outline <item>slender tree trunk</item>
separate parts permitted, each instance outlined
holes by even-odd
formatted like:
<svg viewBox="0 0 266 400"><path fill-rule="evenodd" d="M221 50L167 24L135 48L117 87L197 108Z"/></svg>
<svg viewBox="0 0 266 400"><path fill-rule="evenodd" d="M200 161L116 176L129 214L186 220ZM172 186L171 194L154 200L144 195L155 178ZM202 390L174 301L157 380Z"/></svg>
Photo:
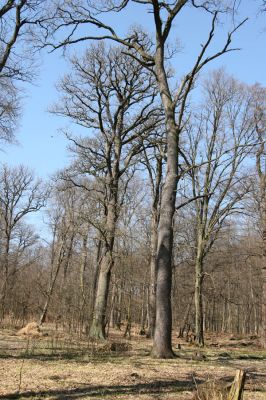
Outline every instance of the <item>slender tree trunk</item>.
<svg viewBox="0 0 266 400"><path fill-rule="evenodd" d="M157 215L153 215L152 221L151 236L151 249L150 270L150 274L149 297L149 318L148 316L149 325L147 335L147 337L154 337L155 324L156 316L156 260L157 246L158 236L157 232L158 224L158 220Z"/></svg>
<svg viewBox="0 0 266 400"><path fill-rule="evenodd" d="M58 253L56 264L55 271L53 272L55 260L55 243L53 243L52 258L52 267L51 271L49 287L47 293L44 306L42 312L41 316L39 320L39 325L41 325L45 322L48 310L53 292L58 275L65 255L65 245L64 241L60 244L60 249ZM54 239L55 241L55 236Z"/></svg>
<svg viewBox="0 0 266 400"><path fill-rule="evenodd" d="M97 288L98 281L102 256L102 243L103 243L100 237L98 239L97 246L97 250L95 260L95 269L93 270L92 285L92 295L90 301L92 311L95 303Z"/></svg>
<svg viewBox="0 0 266 400"><path fill-rule="evenodd" d="M112 262L109 255L106 254L103 259L101 264L101 268L98 279L97 290L94 307L93 319L92 324L90 330L90 337L96 339L100 339L102 340L106 338L105 329L106 312L108 295L110 282L111 272L111 264Z"/></svg>
<svg viewBox="0 0 266 400"><path fill-rule="evenodd" d="M160 211L161 192L162 180L163 159L161 155L156 156L156 173L154 177L153 176L150 164L148 168L151 184L153 191L152 218L151 223L151 232L150 255L150 281L148 297L148 313L147 317L148 321L148 326L147 337L154 337L155 324L156 318L156 265L157 255L158 233L158 227ZM147 159L148 165L149 163Z"/></svg>
<svg viewBox="0 0 266 400"><path fill-rule="evenodd" d="M147 292L146 288L147 288L146 278L144 284L143 282L142 295L142 300L141 311L140 328L139 335L145 335L146 333L146 329L147 312L147 308L146 306L149 294L149 291L147 297Z"/></svg>
<svg viewBox="0 0 266 400"><path fill-rule="evenodd" d="M199 257L196 258L195 269L195 333L196 339L195 337L196 344L200 346L204 346L204 342L203 321L203 306L202 295L203 273L203 266L202 259Z"/></svg>
<svg viewBox="0 0 266 400"><path fill-rule="evenodd" d="M81 255L80 274L80 293L81 297L80 302L80 316L79 320L80 326L80 335L83 331L84 326L84 311L86 303L86 296L84 280L84 276L87 264L87 245L88 237L85 233L82 239L82 251Z"/></svg>
<svg viewBox="0 0 266 400"><path fill-rule="evenodd" d="M97 284L96 294L95 298L92 323L90 329L90 337L96 339L104 340L106 337L105 329L107 302L109 290L111 274L111 271L114 263L113 258L113 251L115 232L117 218L116 211L117 204L116 206L117 197L116 199L117 190L115 190L115 195L109 203L107 208L106 225L106 236L104 240L102 255L99 266L99 274Z"/></svg>
<svg viewBox="0 0 266 400"><path fill-rule="evenodd" d="M130 288L129 295L128 306L127 310L126 325L125 331L123 336L126 338L128 336L130 340L131 336L131 315L132 301L131 290Z"/></svg>
<svg viewBox="0 0 266 400"><path fill-rule="evenodd" d="M189 316L190 314L191 308L193 301L193 297L195 296L191 296L191 300L189 302L187 306L186 311L183 318L182 325L180 326L179 333L178 337L183 339L185 330L188 325Z"/></svg>
<svg viewBox="0 0 266 400"><path fill-rule="evenodd" d="M114 328L115 326L115 311L116 303L115 305L117 291L116 287L115 278L113 283L111 299L110 314L108 326L108 331L109 329L109 327Z"/></svg>
<svg viewBox="0 0 266 400"><path fill-rule="evenodd" d="M223 333L227 331L227 300L228 299L224 298L223 305L222 315L222 319L221 332Z"/></svg>
<svg viewBox="0 0 266 400"><path fill-rule="evenodd" d="M3 283L1 289L1 295L0 299L1 305L1 319L5 319L6 307L6 299L8 291L9 285L9 258L10 244L11 236L10 238L10 233L6 233L5 245L4 249L3 264L3 268L4 274Z"/></svg>
<svg viewBox="0 0 266 400"><path fill-rule="evenodd" d="M55 273L50 282L50 285L47 293L45 302L40 319L39 320L39 325L41 325L45 322L47 315L48 310L52 296L53 292L57 277L58 276L61 265L61 260L58 260L56 267Z"/></svg>
<svg viewBox="0 0 266 400"><path fill-rule="evenodd" d="M122 288L122 282L121 285L119 289L118 290L117 310L115 324L116 328L121 329L122 317L122 304L123 300L122 295L123 295Z"/></svg>

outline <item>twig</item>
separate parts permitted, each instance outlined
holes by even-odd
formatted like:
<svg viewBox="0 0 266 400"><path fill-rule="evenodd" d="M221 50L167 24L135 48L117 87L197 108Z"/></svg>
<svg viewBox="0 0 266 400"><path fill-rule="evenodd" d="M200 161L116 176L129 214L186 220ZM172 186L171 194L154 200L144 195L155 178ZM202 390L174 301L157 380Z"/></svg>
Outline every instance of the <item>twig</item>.
<svg viewBox="0 0 266 400"><path fill-rule="evenodd" d="M20 369L19 376L19 380L18 391L19 393L21 389L22 379L23 366L24 366L25 359L23 359L22 362Z"/></svg>
<svg viewBox="0 0 266 400"><path fill-rule="evenodd" d="M197 394L197 396L198 400L202 400L199 394L197 382L196 381L194 375L192 375L192 376L195 386Z"/></svg>

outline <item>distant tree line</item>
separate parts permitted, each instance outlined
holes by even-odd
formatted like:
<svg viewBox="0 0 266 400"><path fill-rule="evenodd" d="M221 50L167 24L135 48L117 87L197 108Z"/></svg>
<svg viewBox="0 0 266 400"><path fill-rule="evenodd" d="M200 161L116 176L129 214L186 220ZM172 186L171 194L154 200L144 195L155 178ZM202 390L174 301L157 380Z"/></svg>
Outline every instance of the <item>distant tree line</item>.
<svg viewBox="0 0 266 400"><path fill-rule="evenodd" d="M210 62L236 49L232 45L233 37L246 21L241 21L229 30L220 48L213 50L213 42L220 17L233 11L235 2L201 2L189 1L159 2L155 0L86 2L66 1L46 2L46 9L39 1L1 1L0 15L1 35L0 83L7 93L0 102L0 136L3 142L12 141L19 113L18 80L31 80L19 53L26 43L29 49L37 48L64 49L78 43L87 42L88 47L84 55L70 58L71 71L57 84L60 98L50 111L68 120L73 128L66 133L73 162L57 174L49 190L27 168L2 166L0 189L1 321L22 324L28 320L38 318L40 324L51 321L95 339L106 340L110 327L124 330L124 336L129 336L136 325L140 333L153 337L153 357L172 358L172 329L203 347L205 331L260 334L262 346L266 344L266 274L265 131L265 89L259 85L247 86L219 69L205 79L199 75ZM189 6L210 16L210 28L191 68L182 77L178 76L176 49L168 47L168 39L183 8ZM124 36L117 33L115 27L106 25L104 16L109 13L118 15L127 11L130 2L137 8L147 7L153 18L154 37L135 26ZM38 211L45 206L50 239L44 245L26 222L27 215ZM84 37L84 24L89 30Z"/></svg>

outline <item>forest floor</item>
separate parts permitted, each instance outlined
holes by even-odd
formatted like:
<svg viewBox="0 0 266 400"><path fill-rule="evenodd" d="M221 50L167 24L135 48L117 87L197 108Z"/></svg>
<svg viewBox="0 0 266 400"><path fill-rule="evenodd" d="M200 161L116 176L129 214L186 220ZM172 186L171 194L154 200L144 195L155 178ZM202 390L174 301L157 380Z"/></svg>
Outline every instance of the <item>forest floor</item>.
<svg viewBox="0 0 266 400"><path fill-rule="evenodd" d="M67 334L48 325L43 328L47 336L32 338L25 336L18 336L16 330L0 330L0 399L48 399L52 400L67 399L85 399L162 400L187 400L192 399L196 392L206 382L211 386L215 380L228 386L233 379L236 369L244 369L247 374L244 396L244 400L266 400L266 353L259 348L255 338L247 338L207 335L207 346L199 351L193 346L179 339L173 335L173 342L177 358L169 360L159 360L150 358L151 340L134 334L130 340L125 340L119 332L112 331L107 344L89 342L86 338L79 339L73 335ZM176 348L179 342L181 349Z"/></svg>

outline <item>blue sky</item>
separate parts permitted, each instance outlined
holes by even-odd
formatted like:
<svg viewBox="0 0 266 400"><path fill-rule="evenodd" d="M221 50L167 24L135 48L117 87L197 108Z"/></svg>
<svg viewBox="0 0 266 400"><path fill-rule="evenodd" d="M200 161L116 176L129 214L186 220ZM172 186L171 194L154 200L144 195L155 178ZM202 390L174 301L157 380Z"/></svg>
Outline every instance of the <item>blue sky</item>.
<svg viewBox="0 0 266 400"><path fill-rule="evenodd" d="M37 175L46 179L69 162L69 156L66 149L67 141L59 130L67 125L67 121L61 119L48 113L46 109L59 98L55 88L56 81L68 70L68 65L59 51L51 54L42 51L40 72L35 84L25 86L25 97L23 103L23 113L17 133L18 145L2 146L3 150L0 154L0 161L13 165L24 164L35 170ZM266 86L266 30L266 16L258 15L258 0L243 0L237 20L249 16L249 21L236 33L233 46L242 48L242 50L228 54L208 66L208 70L223 66L238 79L250 84L258 82ZM175 21L173 33L171 37L172 40L179 39L181 43L181 50L172 63L178 77L189 69L208 32L210 18L197 10L186 8ZM117 24L120 32L126 31L129 26L135 24L143 25L146 30L152 30L151 14L146 14L143 6L130 6L123 15L110 18L109 23ZM228 29L228 25L219 26L213 48L218 48L226 36ZM80 53L89 44L84 43L71 50Z"/></svg>

